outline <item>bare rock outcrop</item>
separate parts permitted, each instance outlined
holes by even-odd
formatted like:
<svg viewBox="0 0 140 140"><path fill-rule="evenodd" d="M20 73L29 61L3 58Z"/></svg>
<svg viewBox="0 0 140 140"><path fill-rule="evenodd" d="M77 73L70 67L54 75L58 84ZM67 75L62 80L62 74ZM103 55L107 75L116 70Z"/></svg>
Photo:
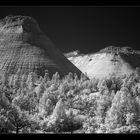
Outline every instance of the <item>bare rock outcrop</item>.
<svg viewBox="0 0 140 140"><path fill-rule="evenodd" d="M1 71L8 74L27 74L30 72L35 72L39 75L42 75L46 69L48 70L50 75L54 74L56 72L60 72L58 73L62 76L69 73L70 72L77 73L77 75L81 75L81 71L72 64L54 45L51 41L41 30L37 22L34 18L27 16L8 16L0 20L0 71Z"/></svg>
<svg viewBox="0 0 140 140"><path fill-rule="evenodd" d="M108 77L113 74L115 76L120 76L125 74L128 75L135 71L137 67L140 67L140 51L134 49L130 47L117 47L111 46L106 48L105 48L96 53L90 54L81 55L81 54L74 56L67 56L68 59L78 68L84 73L86 73L89 78L97 78L101 79L105 77Z"/></svg>

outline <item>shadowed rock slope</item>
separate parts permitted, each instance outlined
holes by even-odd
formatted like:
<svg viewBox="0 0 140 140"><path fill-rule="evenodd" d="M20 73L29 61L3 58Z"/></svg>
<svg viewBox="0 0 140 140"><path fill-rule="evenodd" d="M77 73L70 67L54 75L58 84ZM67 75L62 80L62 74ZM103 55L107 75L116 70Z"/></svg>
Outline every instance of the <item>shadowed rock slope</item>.
<svg viewBox="0 0 140 140"><path fill-rule="evenodd" d="M8 16L3 19L0 20L0 71L5 72L9 74L27 74L30 72L35 72L40 75L44 74L44 72L46 69L48 70L50 75L54 74L56 72L60 72L58 73L62 76L69 73L69 72L76 73L79 75L81 74L81 71L72 64L53 44L44 34L40 29L38 24L34 18L26 16Z"/></svg>
<svg viewBox="0 0 140 140"><path fill-rule="evenodd" d="M76 66L84 73L88 73L87 74L89 78L93 78L93 77L101 79L101 78L111 76L109 75L113 74L117 76L125 74L127 74L127 75L135 71L136 67L140 67L140 51L134 49L130 47L117 47L112 46L108 47L99 51L99 52L92 54L80 54L76 53L77 51L70 53L64 55Z"/></svg>

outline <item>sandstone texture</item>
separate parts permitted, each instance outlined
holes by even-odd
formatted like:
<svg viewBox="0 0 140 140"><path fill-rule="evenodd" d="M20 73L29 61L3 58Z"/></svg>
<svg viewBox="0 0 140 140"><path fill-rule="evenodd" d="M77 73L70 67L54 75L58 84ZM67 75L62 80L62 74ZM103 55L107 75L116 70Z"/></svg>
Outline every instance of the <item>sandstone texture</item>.
<svg viewBox="0 0 140 140"><path fill-rule="evenodd" d="M41 30L37 22L34 18L26 16L8 16L0 20L0 72L6 73L9 74L27 74L30 72L35 72L39 75L42 75L46 69L48 70L50 75L54 74L55 72L59 72L59 74L63 76L64 75L70 73L68 72L77 73L78 76L82 72L68 60L54 45L51 41Z"/></svg>
<svg viewBox="0 0 140 140"><path fill-rule="evenodd" d="M64 55L70 60L70 61L84 73L86 73L89 78L96 78L101 79L105 77L108 77L113 74L113 75L118 76L126 74L128 75L135 71L137 67L140 67L140 51L134 49L130 47L118 47L110 46L108 47L103 49L98 52L91 54L77 54L78 51L69 53Z"/></svg>

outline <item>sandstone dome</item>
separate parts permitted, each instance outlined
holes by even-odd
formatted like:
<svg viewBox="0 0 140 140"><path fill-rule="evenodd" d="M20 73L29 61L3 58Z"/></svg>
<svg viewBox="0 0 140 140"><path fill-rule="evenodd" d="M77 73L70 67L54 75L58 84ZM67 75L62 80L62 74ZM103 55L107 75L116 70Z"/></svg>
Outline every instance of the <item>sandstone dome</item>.
<svg viewBox="0 0 140 140"><path fill-rule="evenodd" d="M75 73L80 76L81 72L81 71L68 60L54 45L51 41L41 30L37 22L34 18L27 16L14 16L10 15L0 20L0 71L9 74L27 74L30 72L35 72L40 75L44 74L44 70L48 70L50 75L54 74L55 72L59 72L59 74L63 76L64 75L69 73L70 72Z"/></svg>
<svg viewBox="0 0 140 140"><path fill-rule="evenodd" d="M113 75L117 76L124 75L124 74L128 75L135 71L137 67L140 67L140 51L134 49L130 47L120 47L110 46L108 47L103 49L98 52L91 54L79 54L75 52L69 53L64 55L68 58L68 59L84 73L86 73L89 78L97 78L101 79L105 77L108 77L113 74Z"/></svg>

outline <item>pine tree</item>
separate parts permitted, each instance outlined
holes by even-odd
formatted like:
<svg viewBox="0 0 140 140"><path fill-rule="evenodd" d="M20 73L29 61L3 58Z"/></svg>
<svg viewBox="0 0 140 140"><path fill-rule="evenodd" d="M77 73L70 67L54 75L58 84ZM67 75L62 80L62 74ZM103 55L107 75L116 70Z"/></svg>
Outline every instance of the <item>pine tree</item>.
<svg viewBox="0 0 140 140"><path fill-rule="evenodd" d="M111 129L115 129L126 125L135 124L137 121L137 116L139 116L138 110L138 106L137 106L135 98L130 94L128 89L124 87L124 89L123 87L120 91L119 90L116 94L112 102L112 105L110 109L108 110L105 123L106 123L107 127L107 128Z"/></svg>
<svg viewBox="0 0 140 140"><path fill-rule="evenodd" d="M13 128L13 129L16 133L17 135L20 131L20 130L24 128L25 127L30 127L31 125L30 120L27 118L29 118L27 114L27 112L25 112L21 111L19 107L15 106L12 106L7 112L7 117L9 121Z"/></svg>

